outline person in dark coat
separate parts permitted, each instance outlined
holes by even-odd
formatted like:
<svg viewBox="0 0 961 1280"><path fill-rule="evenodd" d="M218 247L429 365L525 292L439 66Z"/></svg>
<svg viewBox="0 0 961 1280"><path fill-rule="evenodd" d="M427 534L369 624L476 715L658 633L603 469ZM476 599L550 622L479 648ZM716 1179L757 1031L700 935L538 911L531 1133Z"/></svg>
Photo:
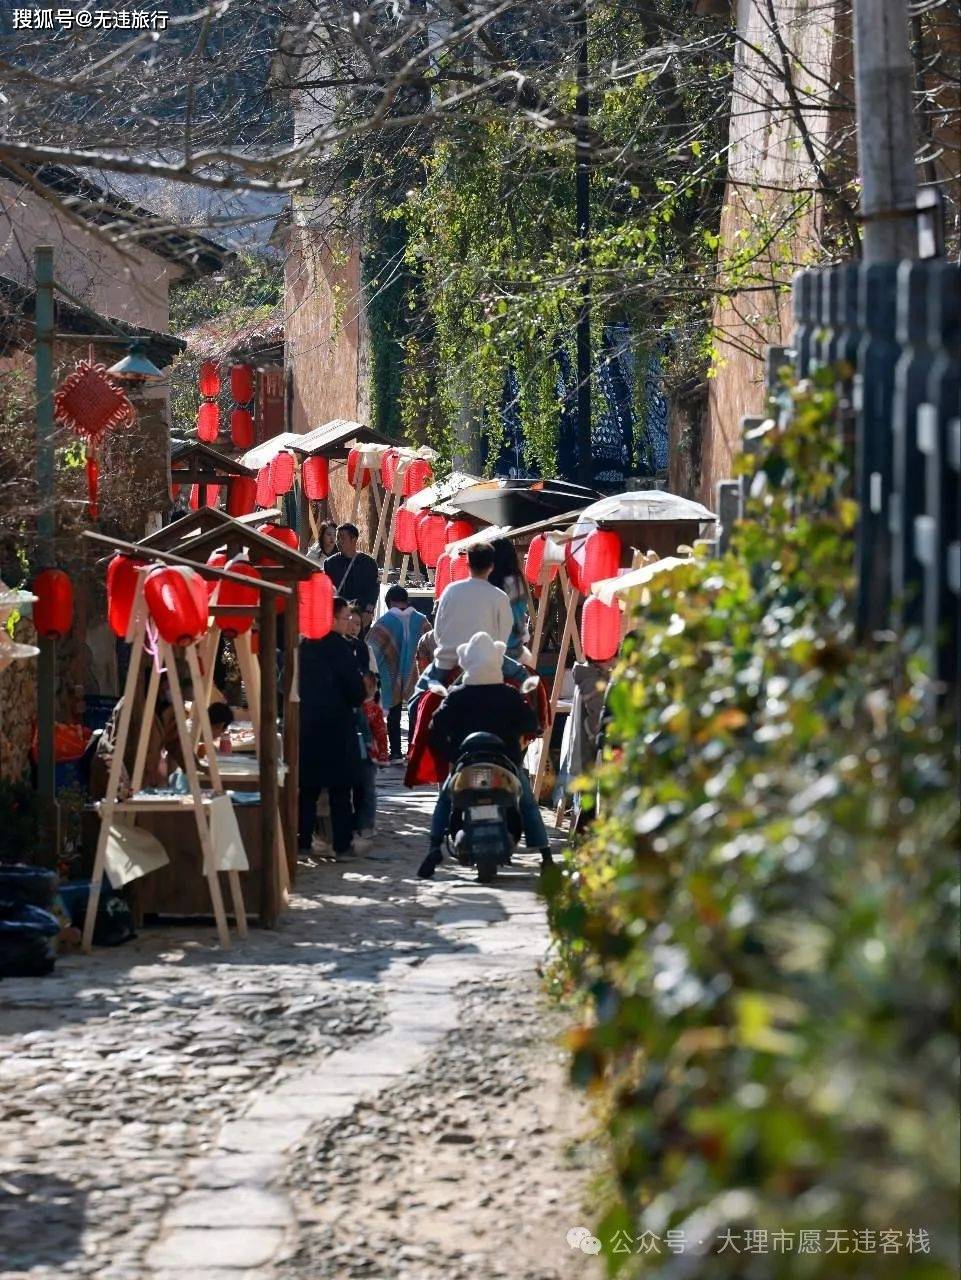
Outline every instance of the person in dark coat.
<svg viewBox="0 0 961 1280"><path fill-rule="evenodd" d="M352 788L360 779L362 761L355 712L365 700L364 682L347 637L349 605L343 597L334 597L332 631L321 640L304 640L300 646L300 759L299 844L302 851L310 849L316 821L316 809L321 790L327 789L329 800L334 856L350 854L353 836Z"/></svg>

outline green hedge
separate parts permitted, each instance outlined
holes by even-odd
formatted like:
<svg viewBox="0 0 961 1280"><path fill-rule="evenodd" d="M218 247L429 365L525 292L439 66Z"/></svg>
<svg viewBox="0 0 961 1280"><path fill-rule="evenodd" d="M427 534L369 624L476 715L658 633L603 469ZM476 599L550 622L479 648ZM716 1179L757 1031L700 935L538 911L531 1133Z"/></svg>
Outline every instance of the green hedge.
<svg viewBox="0 0 961 1280"><path fill-rule="evenodd" d="M834 494L846 474L831 378L791 389L793 416L764 439L751 509L726 558L695 562L653 582L611 686L607 755L591 785L600 811L551 896L552 923L568 987L585 995L583 1024L571 1031L572 1078L595 1092L609 1137L613 1194L596 1228L612 1273L768 1280L849 1277L953 1278L957 1273L958 800L952 733L929 723L922 665L889 636L861 646L852 627L854 506Z"/></svg>

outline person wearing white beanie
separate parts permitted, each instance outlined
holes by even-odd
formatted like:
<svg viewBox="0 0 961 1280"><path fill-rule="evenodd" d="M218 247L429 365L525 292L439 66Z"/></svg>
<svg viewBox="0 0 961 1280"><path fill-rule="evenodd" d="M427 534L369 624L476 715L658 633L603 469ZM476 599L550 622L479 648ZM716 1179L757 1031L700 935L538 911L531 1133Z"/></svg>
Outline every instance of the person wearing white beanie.
<svg viewBox="0 0 961 1280"><path fill-rule="evenodd" d="M484 632L477 632L457 647L457 661L463 672L462 681L452 689L434 714L430 732L431 747L451 763L456 760L464 740L473 733L484 732L494 734L504 743L505 753L518 768L522 792L519 806L527 847L541 852L542 866L550 865L551 859L548 836L526 772L522 764L522 739L536 737L540 731L537 715L528 700L513 686L504 683L502 670L506 644ZM445 783L439 795L431 825L429 851L417 873L422 878L431 878L443 857L442 848L452 809L449 784Z"/></svg>

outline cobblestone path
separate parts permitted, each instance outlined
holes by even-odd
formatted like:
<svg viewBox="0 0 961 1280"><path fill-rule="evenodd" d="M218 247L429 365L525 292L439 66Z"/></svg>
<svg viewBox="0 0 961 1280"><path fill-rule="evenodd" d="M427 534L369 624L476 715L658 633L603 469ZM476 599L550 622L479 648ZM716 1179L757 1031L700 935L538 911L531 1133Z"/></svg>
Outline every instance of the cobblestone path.
<svg viewBox="0 0 961 1280"><path fill-rule="evenodd" d="M559 1017L542 996L537 970L548 943L534 860L523 854L495 887L479 887L465 870L446 867L428 885L415 879L432 797L403 791L388 772L379 807L380 835L371 853L346 863L301 867L292 905L276 932L253 931L223 955L203 926L149 928L125 947L61 959L50 979L0 982L0 1276L49 1280L66 1275L111 1280L378 1277L393 1280L495 1280L594 1280L597 1262L566 1244L568 1229L591 1220L588 1120L564 1082Z"/></svg>

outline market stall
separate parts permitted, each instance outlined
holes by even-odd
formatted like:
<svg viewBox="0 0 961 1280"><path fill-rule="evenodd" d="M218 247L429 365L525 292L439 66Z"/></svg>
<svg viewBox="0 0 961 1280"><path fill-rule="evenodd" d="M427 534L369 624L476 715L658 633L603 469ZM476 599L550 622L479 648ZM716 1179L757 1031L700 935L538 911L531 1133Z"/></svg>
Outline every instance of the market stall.
<svg viewBox="0 0 961 1280"><path fill-rule="evenodd" d="M87 532L85 536L115 549L108 571L108 612L112 628L132 646L104 797L98 806L100 823L83 936L84 949L90 951L103 877L107 871L115 888L169 864L171 848L193 853L193 876L178 877L178 886L206 884L206 893L191 914L205 913L208 896L222 947L231 945L219 875L225 872L238 936L246 936L248 914L239 873L249 868L245 845L220 773L220 763L203 692L206 679L202 656L214 612L233 612L226 599L259 599L261 615L273 620L276 599L292 596L290 587L238 572L239 564L197 564L180 555ZM286 878L277 837L275 752L265 747L260 756L261 813L271 818L263 847L260 890L261 921L271 924ZM185 787L144 788L144 772L163 671L167 678L185 780ZM194 689L192 716L199 729L195 739L188 724L180 672L184 662ZM132 732L137 736L134 763L126 784L123 777L126 748ZM157 818L175 821L165 844L149 826ZM184 819L193 818L196 841L182 841ZM209 786L204 786L196 748L201 747ZM267 676L261 684L277 705ZM148 677L142 703L140 697L145 673Z"/></svg>

